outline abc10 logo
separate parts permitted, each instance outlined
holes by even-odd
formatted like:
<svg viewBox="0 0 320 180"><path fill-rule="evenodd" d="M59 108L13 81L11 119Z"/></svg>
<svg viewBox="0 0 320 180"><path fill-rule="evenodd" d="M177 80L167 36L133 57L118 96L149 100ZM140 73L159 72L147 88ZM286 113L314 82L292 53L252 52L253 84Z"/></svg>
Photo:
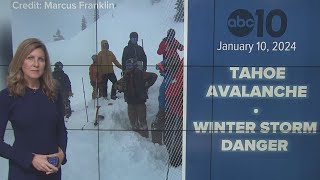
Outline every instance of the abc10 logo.
<svg viewBox="0 0 320 180"><path fill-rule="evenodd" d="M280 37L286 32L287 26L287 17L285 13L281 10L279 9L275 9L270 11L265 18L264 10L262 9L258 9L255 14L257 17L255 20L254 16L248 10L242 9L237 9L231 13L228 19L227 24L228 27L230 32L234 35L238 37L242 37L246 36L251 33L255 26L257 27L257 37L263 37L265 32L264 30L272 37Z"/></svg>

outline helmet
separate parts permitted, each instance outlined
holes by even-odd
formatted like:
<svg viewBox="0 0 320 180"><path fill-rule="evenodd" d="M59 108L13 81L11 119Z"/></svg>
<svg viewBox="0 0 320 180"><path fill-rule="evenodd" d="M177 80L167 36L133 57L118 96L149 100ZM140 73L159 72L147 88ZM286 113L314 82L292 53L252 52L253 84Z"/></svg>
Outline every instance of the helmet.
<svg viewBox="0 0 320 180"><path fill-rule="evenodd" d="M63 64L59 61L55 63L55 68L63 69Z"/></svg>
<svg viewBox="0 0 320 180"><path fill-rule="evenodd" d="M132 70L136 68L138 66L137 61L136 59L132 58L131 58L126 61L126 65L124 66L126 66L126 70Z"/></svg>

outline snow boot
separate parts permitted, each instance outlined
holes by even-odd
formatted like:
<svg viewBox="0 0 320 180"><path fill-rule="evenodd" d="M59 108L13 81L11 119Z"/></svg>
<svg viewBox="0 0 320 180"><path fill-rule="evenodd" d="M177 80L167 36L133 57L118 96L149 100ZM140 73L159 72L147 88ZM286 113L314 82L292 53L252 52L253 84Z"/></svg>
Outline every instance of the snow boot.
<svg viewBox="0 0 320 180"><path fill-rule="evenodd" d="M152 142L155 143L159 143L157 144L162 145L163 143L163 133L165 129L165 110L163 109L159 109L158 114L157 112L156 118L154 122L152 122L151 127L152 131L151 132L152 138Z"/></svg>
<svg viewBox="0 0 320 180"><path fill-rule="evenodd" d="M142 127L141 126L140 130L137 131L142 137L149 138L149 134L148 127L146 126Z"/></svg>

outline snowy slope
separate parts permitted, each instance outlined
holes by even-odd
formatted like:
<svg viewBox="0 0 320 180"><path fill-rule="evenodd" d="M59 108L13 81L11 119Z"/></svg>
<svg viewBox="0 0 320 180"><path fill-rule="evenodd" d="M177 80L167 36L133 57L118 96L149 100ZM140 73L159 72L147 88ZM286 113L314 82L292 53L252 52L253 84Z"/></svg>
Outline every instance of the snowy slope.
<svg viewBox="0 0 320 180"><path fill-rule="evenodd" d="M183 44L183 23L173 23L174 9L174 1L168 0L164 0L152 6L149 0L123 0L117 7L98 19L97 24L92 24L86 29L69 40L55 42L47 44L52 64L60 60L65 65L64 70L69 76L71 80L74 97L71 98L73 113L66 123L69 130L68 157L69 161L63 168L63 180L71 180L75 179L84 180L90 179L94 180L99 179L98 175L100 171L100 179L115 180L130 180L134 179L145 180L151 179L156 180L165 179L167 171L167 153L164 146L155 145L148 139L143 138L136 133L131 131L127 114L127 105L124 101L123 97L123 93L116 95L120 98L116 100L109 100L99 99L100 113L105 116L105 120L101 121L99 127L95 127L93 124L95 113L94 102L91 98L92 87L89 83L88 70L91 60L91 56L100 50L100 41L104 39L108 40L111 49L121 64L122 49L127 45L130 32L134 31L138 32L140 46L143 38L144 48L147 55L149 64L148 71L157 72L154 65L163 58L156 53L159 44L169 28L174 28L176 31L176 38ZM158 80L149 90L149 98L147 102L147 119L149 127L155 116L158 110L158 91L163 77L158 76ZM170 168L169 176L171 180L181 179L182 168ZM0 159L0 166L6 168L0 168L0 179L6 179L7 169L6 161ZM12 131L8 131L5 138L7 142L12 142L13 138ZM114 67L117 78L121 77L119 68ZM86 101L84 98L82 79L83 78ZM85 102L87 103L88 121L87 120ZM108 87L109 95L111 86L110 81ZM114 105L107 105L112 102ZM98 167L99 162L100 170Z"/></svg>

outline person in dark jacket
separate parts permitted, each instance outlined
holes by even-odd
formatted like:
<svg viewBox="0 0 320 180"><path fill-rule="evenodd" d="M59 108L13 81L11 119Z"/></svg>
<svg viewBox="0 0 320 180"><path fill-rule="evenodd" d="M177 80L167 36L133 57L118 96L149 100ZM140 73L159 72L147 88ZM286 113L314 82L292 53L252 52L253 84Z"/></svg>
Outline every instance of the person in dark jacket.
<svg viewBox="0 0 320 180"><path fill-rule="evenodd" d="M138 33L136 32L131 32L129 38L130 36L130 39L127 46L124 48L122 58L122 65L125 65L127 60L131 59L132 58L136 60L138 64L138 68L144 71L148 70L147 69L147 58L144 50L141 46L137 44L138 40ZM126 68L127 67L123 66L123 72L125 72Z"/></svg>
<svg viewBox="0 0 320 180"><path fill-rule="evenodd" d="M71 82L68 75L63 71L63 64L59 61L55 63L55 65L54 70L52 74L54 79L55 79L58 81L59 89L61 92L65 108L65 114L66 118L68 118L70 117L72 112L71 107L71 103L69 98L73 96L72 90L71 87Z"/></svg>
<svg viewBox="0 0 320 180"><path fill-rule="evenodd" d="M31 38L23 41L19 46L9 66L7 81L7 88L0 92L0 156L9 160L9 169L8 180L41 180L45 179L56 180L61 180L61 164L66 164L67 132L63 116L64 112L62 98L52 77L50 61L46 47L39 39ZM15 138L13 145L8 144L3 140L8 121L10 121L14 132ZM49 163L48 158L57 157L59 160L57 167Z"/></svg>
<svg viewBox="0 0 320 180"><path fill-rule="evenodd" d="M157 74L149 72L145 72L139 69L137 64L135 60L131 60L133 61L133 65L129 67L127 61L126 66L126 71L123 77L116 84L115 88L121 92L124 92L124 98L128 105L128 116L133 130L137 131L144 137L148 138L149 135L146 118L146 101L148 98L148 90L155 82L157 78Z"/></svg>

